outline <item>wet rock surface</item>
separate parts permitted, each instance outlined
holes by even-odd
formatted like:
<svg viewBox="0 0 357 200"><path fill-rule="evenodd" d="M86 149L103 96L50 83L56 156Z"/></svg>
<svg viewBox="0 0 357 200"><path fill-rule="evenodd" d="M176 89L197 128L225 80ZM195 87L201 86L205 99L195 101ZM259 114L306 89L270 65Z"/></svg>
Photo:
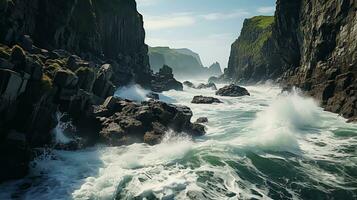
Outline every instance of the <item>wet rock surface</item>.
<svg viewBox="0 0 357 200"><path fill-rule="evenodd" d="M200 95L201 96L195 96L191 102L191 103L198 104L208 104L219 103L223 103L223 102L216 98L212 97L208 97Z"/></svg>
<svg viewBox="0 0 357 200"><path fill-rule="evenodd" d="M250 93L245 88L232 84L227 86L226 86L220 89L216 92L216 95L223 96L235 97L246 96L250 96Z"/></svg>
<svg viewBox="0 0 357 200"><path fill-rule="evenodd" d="M192 124L191 119L193 114L189 107L182 106L178 106L152 100L140 103L136 103L128 100L124 100L116 97L108 97L104 104L96 107L91 116L97 120L101 127L98 131L100 134L100 139L105 143L116 146L118 145L131 144L137 142L144 142L153 145L159 143L167 132L168 130L172 130L178 133L187 134L194 136L200 136L205 134L204 126L197 124Z"/></svg>

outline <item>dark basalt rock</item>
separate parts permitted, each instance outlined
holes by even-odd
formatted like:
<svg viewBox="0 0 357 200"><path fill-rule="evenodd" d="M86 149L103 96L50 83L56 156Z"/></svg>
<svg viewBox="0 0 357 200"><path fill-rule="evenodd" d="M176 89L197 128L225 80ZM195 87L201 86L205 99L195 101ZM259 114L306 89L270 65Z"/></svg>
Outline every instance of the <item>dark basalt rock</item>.
<svg viewBox="0 0 357 200"><path fill-rule="evenodd" d="M200 95L202 96L195 96L191 102L191 103L198 104L209 104L218 103L222 103L219 99L212 97L207 97Z"/></svg>
<svg viewBox="0 0 357 200"><path fill-rule="evenodd" d="M216 92L216 95L223 96L235 97L246 96L250 96L250 94L245 88L232 84L227 86L226 86L220 89Z"/></svg>
<svg viewBox="0 0 357 200"><path fill-rule="evenodd" d="M197 123L208 123L208 118L206 117L201 117L197 119L196 122Z"/></svg>
<svg viewBox="0 0 357 200"><path fill-rule="evenodd" d="M153 79L151 83L152 91L156 92L160 92L172 90L183 91L183 87L182 83L181 83L175 79L173 73L172 75L172 70L169 66L165 65L160 70L160 71L153 76Z"/></svg>
<svg viewBox="0 0 357 200"><path fill-rule="evenodd" d="M195 88L195 86L192 82L188 81L184 81L183 84L184 85L191 88Z"/></svg>
<svg viewBox="0 0 357 200"><path fill-rule="evenodd" d="M91 116L95 118L97 122L101 124L100 137L105 143L116 146L118 145L131 144L137 142L145 142L151 145L159 143L166 132L170 129L178 133L183 132L187 133L193 136L200 136L205 134L204 128L200 125L191 123L192 112L188 107L182 106L177 106L157 101L149 101L140 103L140 104L114 97L109 97L104 104L95 109Z"/></svg>
<svg viewBox="0 0 357 200"><path fill-rule="evenodd" d="M211 88L213 90L217 90L217 88L215 84L214 83L210 83L206 84L202 83L200 84L195 88L198 89L206 89Z"/></svg>
<svg viewBox="0 0 357 200"><path fill-rule="evenodd" d="M154 100L159 100L160 99L159 94L152 92L150 92L150 93L146 95L146 97Z"/></svg>

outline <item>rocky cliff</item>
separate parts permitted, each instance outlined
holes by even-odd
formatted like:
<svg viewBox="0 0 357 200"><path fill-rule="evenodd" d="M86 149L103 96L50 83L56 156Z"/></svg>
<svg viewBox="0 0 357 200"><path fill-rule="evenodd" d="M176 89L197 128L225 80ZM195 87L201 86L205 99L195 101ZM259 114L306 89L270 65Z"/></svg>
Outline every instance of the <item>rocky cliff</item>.
<svg viewBox="0 0 357 200"><path fill-rule="evenodd" d="M8 1L6 0L1 0L1 8L0 21L1 25L0 40L9 46L23 41L23 35L30 35L35 45L48 50L63 49L76 54L84 58L97 57L116 60L123 68L121 71L125 72L138 82L146 80L150 70L147 54L147 46L144 44L145 34L142 17L136 10L136 4L134 0L61 0L56 1L44 0L35 0L31 1L19 0Z"/></svg>
<svg viewBox="0 0 357 200"><path fill-rule="evenodd" d="M244 20L243 28L239 37L232 45L228 66L226 73L226 79L238 82L257 82L261 80L277 77L278 74L281 73L279 68L277 68L279 60L277 56L272 38L272 30L274 19L272 16L258 16Z"/></svg>
<svg viewBox="0 0 357 200"><path fill-rule="evenodd" d="M0 181L21 177L27 174L28 163L31 159L31 149L39 147L53 147L53 130L60 121L73 123L75 129L69 131L85 140L84 144L93 144L100 137L98 130L102 127L96 126L96 119L91 118L95 107L102 104L106 98L114 94L116 88L135 81L145 87L150 88L154 85L157 92L172 89L168 81L174 86L183 86L173 78L172 73L161 73L154 75L150 69L147 52L148 48L144 43L145 33L143 27L142 16L136 11L136 4L134 0L23 0L0 0L0 161L2 169L0 173ZM57 117L56 112L66 113L61 119ZM76 148L79 144L75 143L70 149Z"/></svg>
<svg viewBox="0 0 357 200"><path fill-rule="evenodd" d="M213 65L211 69L203 66L199 54L196 53L190 50L185 48L181 49L174 49L167 47L149 47L149 56L150 64L154 72L158 72L160 68L164 65L168 65L173 69L173 73L178 77L184 79L202 77L207 77L215 75L221 75L220 70L220 65L218 70L217 65Z"/></svg>
<svg viewBox="0 0 357 200"><path fill-rule="evenodd" d="M235 81L249 81L256 82L260 80L273 79L286 85L297 86L320 101L326 110L338 113L347 118L357 117L357 26L357 0L328 0L324 1L314 0L299 0L295 1L285 0L278 0L274 22L268 27L259 31L249 31L252 19L246 21L240 37L236 43L232 45L232 52L228 70L223 77L227 79L231 78ZM263 45L256 45L259 38L263 38L265 32L269 39L264 39Z"/></svg>

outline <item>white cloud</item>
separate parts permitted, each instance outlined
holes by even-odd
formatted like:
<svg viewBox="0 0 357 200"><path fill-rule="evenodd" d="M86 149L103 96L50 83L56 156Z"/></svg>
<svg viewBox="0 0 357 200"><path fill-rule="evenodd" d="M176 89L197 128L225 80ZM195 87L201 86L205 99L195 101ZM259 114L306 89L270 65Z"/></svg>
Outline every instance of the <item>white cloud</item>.
<svg viewBox="0 0 357 200"><path fill-rule="evenodd" d="M197 22L196 21L195 17L187 13L178 13L174 14L165 16L144 16L144 25L146 30L157 30L173 28L181 27L185 27L193 25Z"/></svg>
<svg viewBox="0 0 357 200"><path fill-rule="evenodd" d="M203 15L202 14L202 19L203 18L207 20L217 20L228 19L232 19L244 16L251 14L250 13L244 10L234 10L236 11L225 13L210 13Z"/></svg>
<svg viewBox="0 0 357 200"><path fill-rule="evenodd" d="M275 7L261 7L257 9L257 12L264 14L270 14L274 12L275 11Z"/></svg>

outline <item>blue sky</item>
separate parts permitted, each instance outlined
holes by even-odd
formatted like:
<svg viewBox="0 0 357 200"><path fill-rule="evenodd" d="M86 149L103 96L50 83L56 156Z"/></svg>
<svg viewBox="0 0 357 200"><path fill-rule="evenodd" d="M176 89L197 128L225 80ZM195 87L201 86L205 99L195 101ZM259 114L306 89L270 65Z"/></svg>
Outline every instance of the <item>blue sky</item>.
<svg viewBox="0 0 357 200"><path fill-rule="evenodd" d="M144 24L146 31L146 43L151 46L169 46L172 48L188 48L200 54L203 64L207 66L216 61L220 62L222 67L227 66L231 45L239 35L244 19L258 15L273 15L275 8L275 0L137 0L138 8L139 12L144 16Z"/></svg>

